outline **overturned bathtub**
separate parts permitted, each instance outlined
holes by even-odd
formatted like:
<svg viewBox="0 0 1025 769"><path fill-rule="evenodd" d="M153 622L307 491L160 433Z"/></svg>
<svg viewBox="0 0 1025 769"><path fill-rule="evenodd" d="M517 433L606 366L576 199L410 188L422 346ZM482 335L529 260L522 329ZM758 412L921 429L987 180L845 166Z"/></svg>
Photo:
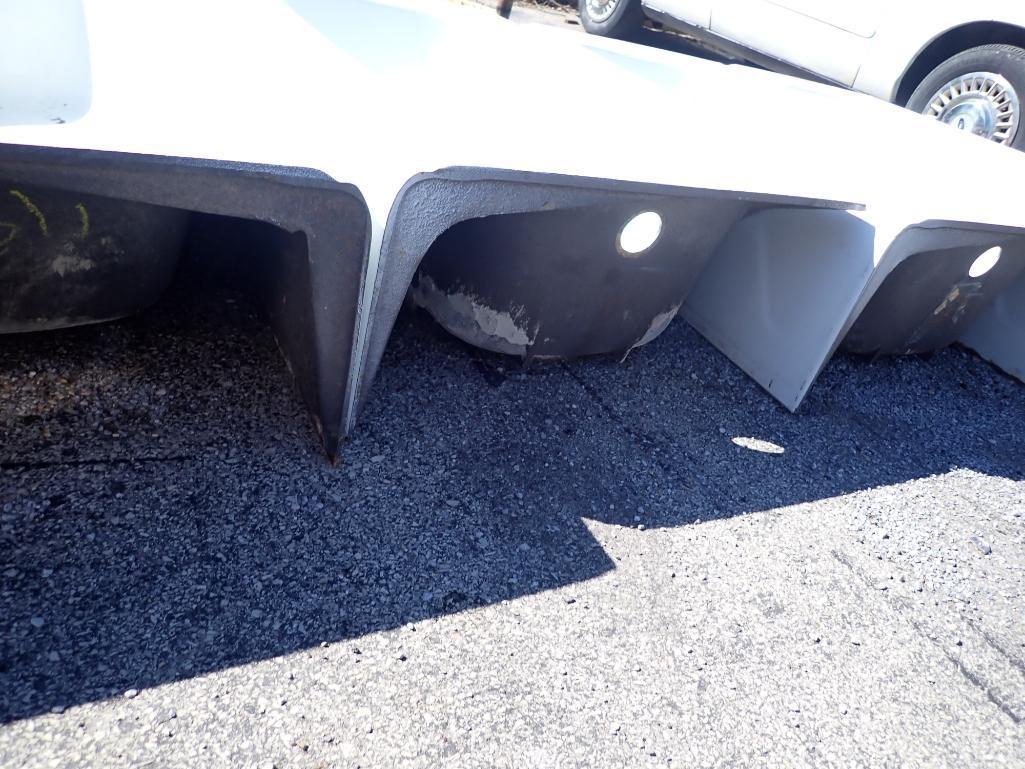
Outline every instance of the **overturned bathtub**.
<svg viewBox="0 0 1025 769"><path fill-rule="evenodd" d="M125 317L156 301L176 271L181 246L197 223L216 217L243 241L249 258L237 279L253 283L331 457L355 428L402 302L409 295L445 327L469 344L530 360L617 353L654 341L674 317L682 316L786 406L795 410L832 354L841 346L870 355L917 353L960 342L1020 379L1025 375L1025 211L1016 201L1025 157L861 95L759 71L548 29L506 24L488 15L424 1L304 0L276 3L112 2L91 4L64 0L0 19L38 41L15 70L0 72L0 333L40 330ZM749 118L710 125L694 104L711 86L737 96ZM937 157L957 157L977 170L973 186L952 185ZM74 77L48 77L71 55L78 62ZM551 72L590 72L568 86ZM816 126L826 114L830 130L793 131L793 125ZM531 141L541 127L560 141Z"/></svg>

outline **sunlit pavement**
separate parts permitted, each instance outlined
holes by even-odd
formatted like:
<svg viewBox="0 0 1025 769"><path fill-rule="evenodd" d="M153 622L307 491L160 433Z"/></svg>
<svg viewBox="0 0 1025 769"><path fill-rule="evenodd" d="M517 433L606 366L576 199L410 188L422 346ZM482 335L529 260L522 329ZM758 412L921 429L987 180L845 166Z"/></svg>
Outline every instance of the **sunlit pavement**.
<svg viewBox="0 0 1025 769"><path fill-rule="evenodd" d="M484 767L1025 766L1025 387L962 350L877 363L841 356L827 368L798 415L787 413L682 322L623 361L603 358L526 369L510 358L481 353L449 337L420 312L401 315L363 421L338 468L327 464L273 339L243 296L187 280L141 317L102 326L0 341L0 766ZM571 16L516 4L512 22L544 23L579 32ZM690 43L652 31L657 45L688 54Z"/></svg>
<svg viewBox="0 0 1025 769"><path fill-rule="evenodd" d="M140 317L108 325L0 340L0 766L471 766L548 767L692 766L1023 766L1025 747L1025 387L958 348L926 358L869 362L843 356L829 366L797 416L783 410L681 321L624 361L602 358L524 370L512 359L478 352L448 336L420 312L401 316L361 426L338 468L327 464L272 337L241 296L188 284Z"/></svg>

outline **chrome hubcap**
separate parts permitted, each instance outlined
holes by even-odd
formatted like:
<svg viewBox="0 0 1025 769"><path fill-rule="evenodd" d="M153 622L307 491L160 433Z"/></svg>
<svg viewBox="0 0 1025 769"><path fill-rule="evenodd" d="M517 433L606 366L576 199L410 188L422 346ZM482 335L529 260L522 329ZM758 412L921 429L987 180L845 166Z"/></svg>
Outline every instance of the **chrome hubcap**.
<svg viewBox="0 0 1025 769"><path fill-rule="evenodd" d="M998 74L976 71L952 80L937 91L923 113L964 131L1004 144L1009 144L1017 134L1020 112L1019 98L1013 86L1004 78Z"/></svg>
<svg viewBox="0 0 1025 769"><path fill-rule="evenodd" d="M608 19L613 13L621 0L586 0L586 7L588 14L594 22L602 22Z"/></svg>

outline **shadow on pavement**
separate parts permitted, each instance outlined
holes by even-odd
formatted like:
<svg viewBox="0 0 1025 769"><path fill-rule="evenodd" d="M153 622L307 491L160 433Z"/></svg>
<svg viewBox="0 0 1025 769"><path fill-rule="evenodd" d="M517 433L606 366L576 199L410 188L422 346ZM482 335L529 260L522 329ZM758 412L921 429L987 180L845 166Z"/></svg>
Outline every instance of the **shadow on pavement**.
<svg viewBox="0 0 1025 769"><path fill-rule="evenodd" d="M328 466L269 332L234 294L184 284L144 316L104 326L0 339L0 573L0 721L4 722L391 628L593 578L615 568L586 525L586 519L621 525L671 526L808 502L964 467L1017 480L1023 478L1025 388L958 349L926 359L867 363L843 357L829 368L798 416L781 409L682 322L623 362L601 359L524 370L511 359L480 353L449 337L421 313L402 314L362 425L337 468ZM760 453L733 442L735 438L758 438L783 448L783 454Z"/></svg>

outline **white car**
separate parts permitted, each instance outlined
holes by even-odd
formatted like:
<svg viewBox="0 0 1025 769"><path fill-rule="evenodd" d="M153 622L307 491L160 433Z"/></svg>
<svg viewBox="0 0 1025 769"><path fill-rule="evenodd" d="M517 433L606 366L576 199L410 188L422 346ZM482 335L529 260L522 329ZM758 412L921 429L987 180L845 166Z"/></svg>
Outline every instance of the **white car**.
<svg viewBox="0 0 1025 769"><path fill-rule="evenodd" d="M646 17L699 38L712 39L718 46L771 69L807 74L882 98L1005 145L1025 149L1025 130L1022 126L1021 99L1025 91L1025 2L1021 0L980 0L975 4L958 0L578 0L582 24L590 33L626 39L638 31ZM829 131L827 115L820 126L801 128Z"/></svg>

